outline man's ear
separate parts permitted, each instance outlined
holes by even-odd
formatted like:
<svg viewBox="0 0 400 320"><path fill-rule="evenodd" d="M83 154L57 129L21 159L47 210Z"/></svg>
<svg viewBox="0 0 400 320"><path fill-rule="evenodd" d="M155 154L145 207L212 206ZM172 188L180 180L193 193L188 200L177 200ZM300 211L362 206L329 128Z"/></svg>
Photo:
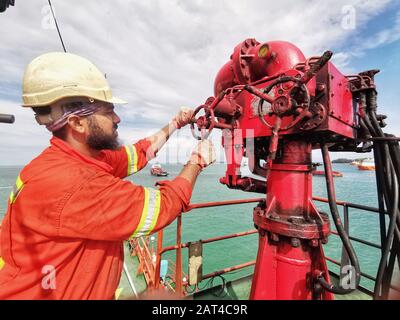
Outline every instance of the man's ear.
<svg viewBox="0 0 400 320"><path fill-rule="evenodd" d="M81 134L85 133L87 126L84 120L80 117L75 115L71 115L70 117L69 115L67 122L71 129L76 132Z"/></svg>

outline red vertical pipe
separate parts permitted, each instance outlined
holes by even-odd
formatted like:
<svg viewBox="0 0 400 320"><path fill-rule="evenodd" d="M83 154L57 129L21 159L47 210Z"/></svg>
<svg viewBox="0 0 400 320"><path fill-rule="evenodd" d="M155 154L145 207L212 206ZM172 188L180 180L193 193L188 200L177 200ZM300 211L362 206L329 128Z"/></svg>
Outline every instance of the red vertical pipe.
<svg viewBox="0 0 400 320"><path fill-rule="evenodd" d="M253 280L250 299L283 300L313 299L313 289L310 281L314 268L320 268L324 263L323 254L319 247L311 247L308 240L301 240L301 234L297 235L295 241L287 236L280 235L278 230L276 233L260 230L258 255ZM312 149L310 143L295 141L285 141L283 149L283 154L273 165L267 182L266 211L266 216L273 214L281 219L289 217L303 217L311 214L310 202L312 198L311 153Z"/></svg>
<svg viewBox="0 0 400 320"><path fill-rule="evenodd" d="M259 237L259 248L257 260L250 297L253 300L306 300L312 298L312 293L307 282L308 274L311 274L312 265L311 252L301 247L294 249L287 239L282 239L276 244L265 235Z"/></svg>

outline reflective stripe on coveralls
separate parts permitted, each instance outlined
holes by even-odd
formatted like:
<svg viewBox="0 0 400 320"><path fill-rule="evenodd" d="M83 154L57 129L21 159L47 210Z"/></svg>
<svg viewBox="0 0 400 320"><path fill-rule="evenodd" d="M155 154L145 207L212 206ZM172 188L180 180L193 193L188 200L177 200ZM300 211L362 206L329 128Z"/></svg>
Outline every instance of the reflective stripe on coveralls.
<svg viewBox="0 0 400 320"><path fill-rule="evenodd" d="M15 202L18 195L22 189L24 185L22 180L21 179L19 175L9 197L10 204L13 204Z"/></svg>
<svg viewBox="0 0 400 320"><path fill-rule="evenodd" d="M154 228L156 224L160 211L160 207L161 195L160 191L150 188L144 188L145 194L144 204L140 221L138 226L134 232L131 236L130 239L141 236L150 234Z"/></svg>
<svg viewBox="0 0 400 320"><path fill-rule="evenodd" d="M128 161L127 174L128 176L132 174L137 172L138 170L137 168L138 158L136 149L134 145L126 145L125 148L126 154L127 152Z"/></svg>

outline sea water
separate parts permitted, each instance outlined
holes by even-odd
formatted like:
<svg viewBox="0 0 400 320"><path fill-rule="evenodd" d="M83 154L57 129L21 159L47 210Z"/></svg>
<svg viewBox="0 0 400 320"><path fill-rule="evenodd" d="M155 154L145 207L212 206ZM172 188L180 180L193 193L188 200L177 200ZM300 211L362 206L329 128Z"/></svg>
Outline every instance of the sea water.
<svg viewBox="0 0 400 320"><path fill-rule="evenodd" d="M182 221L182 242L196 241L255 229L252 217L255 203L237 205L199 209L183 214ZM258 235L253 234L246 236L209 243L203 245L203 274L209 273L232 266L255 260L257 255ZM359 171L357 167L346 164L334 164L332 169L343 173L343 177L334 178L337 199L374 207L378 207L375 177L375 171ZM222 164L213 164L202 172L199 176L192 195L191 202L196 203L237 199L261 198L263 195L236 190L232 190L219 183L219 178L224 176L226 166ZM360 238L380 245L379 219L378 214L349 208L350 232L351 236ZM0 167L0 220L7 209L8 196L22 167ZM357 252L362 272L375 276L380 256L380 250L352 241ZM155 177L150 175L150 165L128 179L136 184L154 188L156 181L176 178L183 166L178 164L170 164L162 166L169 173L169 177ZM325 255L340 262L342 249L340 239L334 235L330 235L328 244L324 245ZM244 269L223 275L224 279L218 277L213 280L213 285L220 284L224 280L230 280L253 273L254 265ZM313 176L313 192L314 196L326 197L326 184L323 176ZM176 222L174 222L164 230L163 246L176 244ZM188 262L187 249L183 249L183 271L187 273ZM328 205L316 202L317 209L329 213ZM361 284L372 290L373 286L372 281L362 278ZM175 260L175 252L168 252L163 255L163 259ZM340 269L328 261L329 268L338 273ZM209 281L204 281L199 287L210 285ZM151 242L155 247L157 240L156 235ZM332 230L336 229L331 222ZM338 211L343 212L341 206Z"/></svg>

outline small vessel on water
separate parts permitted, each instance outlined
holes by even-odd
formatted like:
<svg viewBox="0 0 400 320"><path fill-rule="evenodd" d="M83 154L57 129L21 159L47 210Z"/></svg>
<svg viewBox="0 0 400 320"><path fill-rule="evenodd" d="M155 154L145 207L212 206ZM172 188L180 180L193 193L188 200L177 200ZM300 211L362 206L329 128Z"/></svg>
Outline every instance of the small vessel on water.
<svg viewBox="0 0 400 320"><path fill-rule="evenodd" d="M357 166L359 170L369 171L374 170L375 170L375 164L374 159L367 159L362 161L357 165Z"/></svg>
<svg viewBox="0 0 400 320"><path fill-rule="evenodd" d="M325 171L323 170L316 170L319 165L320 167L321 163L313 163L312 171L312 175L315 176L325 176ZM332 176L335 177L343 177L343 174L341 172L337 171L332 171Z"/></svg>
<svg viewBox="0 0 400 320"><path fill-rule="evenodd" d="M168 172L163 169L161 165L157 162L158 163L153 164L150 171L151 175L158 176L168 176Z"/></svg>
<svg viewBox="0 0 400 320"><path fill-rule="evenodd" d="M319 170L313 170L312 173L314 175L321 176L325 176L325 171ZM334 177L343 177L343 174L341 172L337 171L332 171L333 178Z"/></svg>

